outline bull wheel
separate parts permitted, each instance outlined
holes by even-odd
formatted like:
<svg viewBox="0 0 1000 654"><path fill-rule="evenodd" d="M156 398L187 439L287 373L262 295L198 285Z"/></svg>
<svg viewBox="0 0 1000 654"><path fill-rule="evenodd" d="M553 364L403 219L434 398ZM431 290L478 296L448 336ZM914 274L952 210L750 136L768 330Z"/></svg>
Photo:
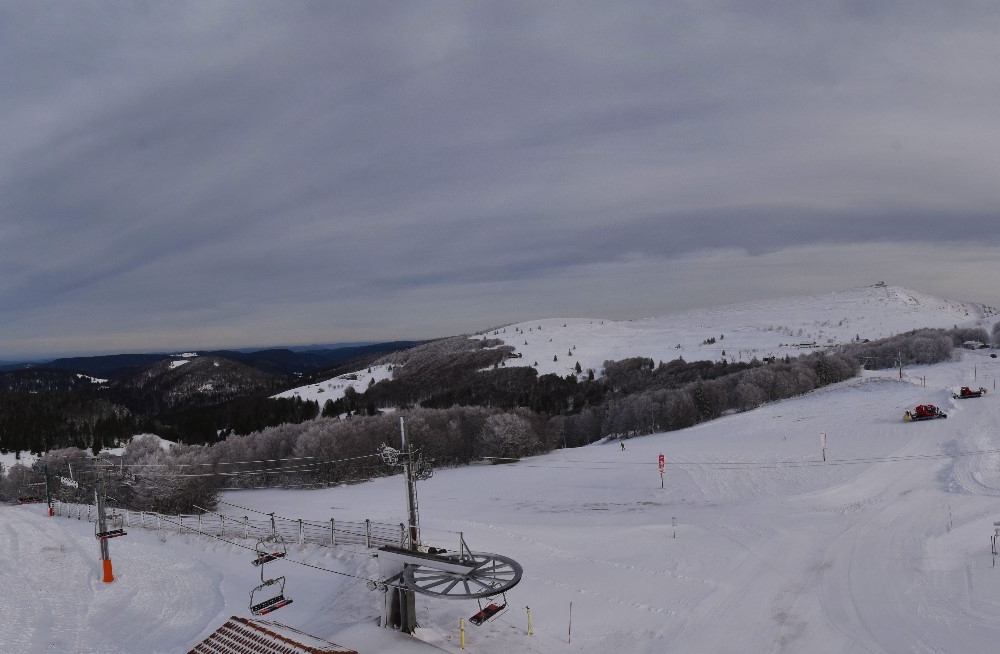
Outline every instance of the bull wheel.
<svg viewBox="0 0 1000 654"><path fill-rule="evenodd" d="M429 565L407 565L403 574L403 581L407 588L422 594L445 599L480 599L500 594L514 587L520 580L523 573L522 567L514 560L501 555L486 553L473 553L470 560L476 567L466 575L439 570ZM452 556L448 560L457 562L460 557Z"/></svg>

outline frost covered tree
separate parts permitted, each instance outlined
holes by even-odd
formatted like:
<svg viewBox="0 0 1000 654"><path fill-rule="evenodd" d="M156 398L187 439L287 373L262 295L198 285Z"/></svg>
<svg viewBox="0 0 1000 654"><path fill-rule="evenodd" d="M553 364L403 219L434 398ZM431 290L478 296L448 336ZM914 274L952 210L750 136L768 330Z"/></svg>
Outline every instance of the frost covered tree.
<svg viewBox="0 0 1000 654"><path fill-rule="evenodd" d="M137 510L171 514L190 513L200 509L215 510L222 481L205 459L205 454L212 450L202 446L173 445L169 452L163 449L157 436L146 435L133 439L123 452L123 463L138 471L133 479L119 488L123 504Z"/></svg>
<svg viewBox="0 0 1000 654"><path fill-rule="evenodd" d="M480 450L484 457L491 457L499 461L512 459L516 460L531 451L534 439L534 433L528 420L514 413L501 413L490 416L485 420L479 436Z"/></svg>
<svg viewBox="0 0 1000 654"><path fill-rule="evenodd" d="M737 384L735 391L735 397L737 409L741 411L747 411L756 408L762 404L764 399L764 395L760 388L754 384L749 382L741 382Z"/></svg>

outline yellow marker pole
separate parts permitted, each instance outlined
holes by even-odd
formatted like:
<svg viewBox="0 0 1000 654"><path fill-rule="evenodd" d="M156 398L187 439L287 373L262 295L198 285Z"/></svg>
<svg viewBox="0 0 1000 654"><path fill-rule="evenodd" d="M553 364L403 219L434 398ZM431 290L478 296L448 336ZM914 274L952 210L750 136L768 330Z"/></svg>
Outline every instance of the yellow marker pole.
<svg viewBox="0 0 1000 654"><path fill-rule="evenodd" d="M461 649L465 650L465 636L464 617L460 619L460 637Z"/></svg>
<svg viewBox="0 0 1000 654"><path fill-rule="evenodd" d="M532 619L530 607L526 607L528 622L528 628L527 635L532 636L533 634Z"/></svg>

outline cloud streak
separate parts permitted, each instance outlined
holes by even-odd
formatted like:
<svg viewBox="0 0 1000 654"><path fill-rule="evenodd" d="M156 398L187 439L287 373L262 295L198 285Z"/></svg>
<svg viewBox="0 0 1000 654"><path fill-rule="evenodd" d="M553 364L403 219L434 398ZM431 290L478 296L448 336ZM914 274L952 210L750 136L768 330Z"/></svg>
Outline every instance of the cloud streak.
<svg viewBox="0 0 1000 654"><path fill-rule="evenodd" d="M874 281L853 252L891 251L896 265L874 277L947 296L1000 303L984 272L996 261L998 188L995 181L1000 129L995 125L998 10L987 4L942 8L932 3L842 3L819 8L790 3L517 3L283 3L178 2L165 4L11 3L0 6L0 57L17 65L1 68L0 239L0 358L45 354L432 337L553 314L622 317L731 300L729 288L758 297L844 288ZM820 275L774 265L807 250L839 258ZM972 251L983 272L961 279ZM686 278L680 266L702 271L701 281ZM918 269L902 261L907 251L922 259Z"/></svg>

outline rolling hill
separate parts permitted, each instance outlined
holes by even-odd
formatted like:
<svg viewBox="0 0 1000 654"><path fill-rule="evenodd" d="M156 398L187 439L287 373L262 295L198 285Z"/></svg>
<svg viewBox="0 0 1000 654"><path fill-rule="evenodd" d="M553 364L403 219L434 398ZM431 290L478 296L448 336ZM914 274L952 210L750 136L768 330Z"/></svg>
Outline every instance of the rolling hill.
<svg viewBox="0 0 1000 654"><path fill-rule="evenodd" d="M901 287L881 284L819 295L727 305L633 320L609 320L597 318L545 318L488 329L468 337L512 349L514 356L504 358L505 367L532 366L539 374L576 375L577 362L583 371L593 370L600 375L604 362L642 356L665 362L673 359L746 361L798 355L864 339L875 340L921 328L982 327L988 331L1000 317L1000 309L980 303L943 299ZM406 360L403 355L387 355L365 368L292 388L278 395L322 402L339 397L349 388L362 393L370 383L393 377L389 368ZM406 357L437 345L423 345L408 351Z"/></svg>

